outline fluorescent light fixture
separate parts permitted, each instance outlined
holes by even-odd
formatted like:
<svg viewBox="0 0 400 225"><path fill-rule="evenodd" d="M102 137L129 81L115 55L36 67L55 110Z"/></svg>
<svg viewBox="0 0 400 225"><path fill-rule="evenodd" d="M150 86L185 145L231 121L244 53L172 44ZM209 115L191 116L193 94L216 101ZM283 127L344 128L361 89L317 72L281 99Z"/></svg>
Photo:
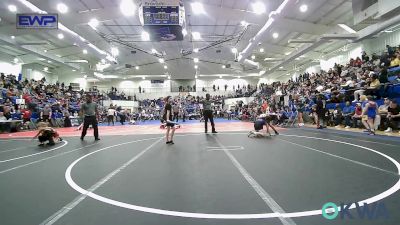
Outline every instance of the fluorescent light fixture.
<svg viewBox="0 0 400 225"><path fill-rule="evenodd" d="M253 60L257 57L254 55L252 55L251 58Z"/></svg>
<svg viewBox="0 0 400 225"><path fill-rule="evenodd" d="M88 25L94 29L96 29L96 28L99 24L99 22L96 18L92 18L88 23Z"/></svg>
<svg viewBox="0 0 400 225"><path fill-rule="evenodd" d="M85 49L83 49L83 54L87 54L89 52Z"/></svg>
<svg viewBox="0 0 400 225"><path fill-rule="evenodd" d="M199 58L195 58L193 59L195 63L198 63L199 62Z"/></svg>
<svg viewBox="0 0 400 225"><path fill-rule="evenodd" d="M153 54L157 53L157 50L153 48L152 50L151 48L151 51Z"/></svg>
<svg viewBox="0 0 400 225"><path fill-rule="evenodd" d="M225 69L227 67L224 65L222 65L222 68Z"/></svg>
<svg viewBox="0 0 400 225"><path fill-rule="evenodd" d="M62 57L62 56L58 54L55 55L60 58Z"/></svg>
<svg viewBox="0 0 400 225"><path fill-rule="evenodd" d="M231 48L232 53L236 54L238 52L237 48L233 47L234 48Z"/></svg>
<svg viewBox="0 0 400 225"><path fill-rule="evenodd" d="M345 24L339 24L337 25L346 31L350 33L357 33L357 32Z"/></svg>
<svg viewBox="0 0 400 225"><path fill-rule="evenodd" d="M53 62L49 60L46 62L51 63Z"/></svg>
<svg viewBox="0 0 400 225"><path fill-rule="evenodd" d="M111 48L111 53L114 57L119 55L119 51L118 48L114 47Z"/></svg>
<svg viewBox="0 0 400 225"><path fill-rule="evenodd" d="M44 67L44 71L48 71L49 68L48 67Z"/></svg>
<svg viewBox="0 0 400 225"><path fill-rule="evenodd" d="M185 27L182 31L183 36L186 36L188 32L187 31Z"/></svg>
<svg viewBox="0 0 400 225"><path fill-rule="evenodd" d="M136 66L135 69L138 70L139 70L139 66Z"/></svg>
<svg viewBox="0 0 400 225"><path fill-rule="evenodd" d="M60 33L56 36L60 39L63 39L64 37L65 36L61 33Z"/></svg>
<svg viewBox="0 0 400 225"><path fill-rule="evenodd" d="M142 76L142 79L145 80L145 76Z"/></svg>
<svg viewBox="0 0 400 225"><path fill-rule="evenodd" d="M198 65L195 65L194 68L197 69L198 69Z"/></svg>
<svg viewBox="0 0 400 225"><path fill-rule="evenodd" d="M279 37L279 33L275 32L274 32L272 36L275 40L276 39Z"/></svg>
<svg viewBox="0 0 400 225"><path fill-rule="evenodd" d="M86 75L82 76L86 79L88 76Z"/></svg>
<svg viewBox="0 0 400 225"><path fill-rule="evenodd" d="M135 3L131 0L122 0L120 3L120 9L123 15L126 16L131 16L135 15L136 7Z"/></svg>
<svg viewBox="0 0 400 225"><path fill-rule="evenodd" d="M61 13L63 14L68 12L68 9L67 5L66 5L63 3L59 3L57 6L57 10Z"/></svg>
<svg viewBox="0 0 400 225"><path fill-rule="evenodd" d="M266 8L264 3L260 2L256 2L252 4L253 12L257 14L262 14L266 12Z"/></svg>
<svg viewBox="0 0 400 225"><path fill-rule="evenodd" d="M168 76L168 79L171 79L171 76Z"/></svg>
<svg viewBox="0 0 400 225"><path fill-rule="evenodd" d="M162 58L160 58L157 60L161 63L164 63L166 61Z"/></svg>
<svg viewBox="0 0 400 225"><path fill-rule="evenodd" d="M308 10L308 6L306 4L302 4L299 8L302 13L306 12Z"/></svg>
<svg viewBox="0 0 400 225"><path fill-rule="evenodd" d="M18 58L14 58L13 61L14 63L18 63L19 61L19 59Z"/></svg>
<svg viewBox="0 0 400 225"><path fill-rule="evenodd" d="M15 39L15 36L11 36L11 39Z"/></svg>
<svg viewBox="0 0 400 225"><path fill-rule="evenodd" d="M72 69L72 72L76 72L76 70L74 69Z"/></svg>
<svg viewBox="0 0 400 225"><path fill-rule="evenodd" d="M193 51L194 53L198 53L200 51L198 50L200 49L197 48L193 49Z"/></svg>
<svg viewBox="0 0 400 225"><path fill-rule="evenodd" d="M248 24L246 21L242 20L240 24L243 26L247 26Z"/></svg>
<svg viewBox="0 0 400 225"><path fill-rule="evenodd" d="M142 31L141 37L142 41L149 41L150 40L150 36L148 32L144 31Z"/></svg>
<svg viewBox="0 0 400 225"><path fill-rule="evenodd" d="M290 52L286 52L285 55L290 55L292 53Z"/></svg>
<svg viewBox="0 0 400 225"><path fill-rule="evenodd" d="M46 54L47 50L46 49L42 51L44 51Z"/></svg>
<svg viewBox="0 0 400 225"><path fill-rule="evenodd" d="M240 79L242 77L240 76L236 77Z"/></svg>
<svg viewBox="0 0 400 225"><path fill-rule="evenodd" d="M264 52L264 48L261 48L260 47L259 52L263 53Z"/></svg>
<svg viewBox="0 0 400 225"><path fill-rule="evenodd" d="M8 7L9 11L14 12L18 11L17 10L17 7L14 5L8 5Z"/></svg>
<svg viewBox="0 0 400 225"><path fill-rule="evenodd" d="M297 60L297 61L301 59L298 57L294 59Z"/></svg>
<svg viewBox="0 0 400 225"><path fill-rule="evenodd" d="M283 69L283 66L280 66L279 69Z"/></svg>
<svg viewBox="0 0 400 225"><path fill-rule="evenodd" d="M164 69L168 69L169 68L165 65L164 64Z"/></svg>
<svg viewBox="0 0 400 225"><path fill-rule="evenodd" d="M192 32L192 38L195 40L200 40L201 38L201 34L198 32Z"/></svg>
<svg viewBox="0 0 400 225"><path fill-rule="evenodd" d="M202 3L198 2L193 2L192 4L191 2L191 7L194 14L205 14L205 11Z"/></svg>
<svg viewBox="0 0 400 225"><path fill-rule="evenodd" d="M261 76L265 74L267 72L265 70L261 70L258 75Z"/></svg>
<svg viewBox="0 0 400 225"><path fill-rule="evenodd" d="M199 76L195 75L195 79L199 78L197 77Z"/></svg>
<svg viewBox="0 0 400 225"><path fill-rule="evenodd" d="M222 77L220 74L219 78L221 79Z"/></svg>

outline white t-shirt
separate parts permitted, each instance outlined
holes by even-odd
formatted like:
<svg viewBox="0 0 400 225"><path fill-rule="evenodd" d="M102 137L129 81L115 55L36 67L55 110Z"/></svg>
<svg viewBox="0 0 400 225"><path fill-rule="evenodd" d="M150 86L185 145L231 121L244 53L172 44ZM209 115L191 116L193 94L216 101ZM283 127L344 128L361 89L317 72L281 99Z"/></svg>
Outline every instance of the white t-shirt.
<svg viewBox="0 0 400 225"><path fill-rule="evenodd" d="M110 108L109 110L108 108L108 114L110 117L110 115L114 116L115 114L115 109Z"/></svg>

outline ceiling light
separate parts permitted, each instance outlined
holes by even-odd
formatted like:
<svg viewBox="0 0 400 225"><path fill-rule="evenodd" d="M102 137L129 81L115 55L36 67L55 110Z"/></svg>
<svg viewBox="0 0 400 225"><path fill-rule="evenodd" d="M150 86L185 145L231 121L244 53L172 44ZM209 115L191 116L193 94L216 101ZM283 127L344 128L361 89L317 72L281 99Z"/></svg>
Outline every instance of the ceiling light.
<svg viewBox="0 0 400 225"><path fill-rule="evenodd" d="M72 72L76 72L75 68L74 70L73 68Z"/></svg>
<svg viewBox="0 0 400 225"><path fill-rule="evenodd" d="M283 69L283 66L280 66L279 69Z"/></svg>
<svg viewBox="0 0 400 225"><path fill-rule="evenodd" d="M299 9L300 9L300 11L304 13L305 12L308 10L308 6L306 4L302 4L304 5L301 5Z"/></svg>
<svg viewBox="0 0 400 225"><path fill-rule="evenodd" d="M222 77L220 74L219 78L221 79Z"/></svg>
<svg viewBox="0 0 400 225"><path fill-rule="evenodd" d="M225 69L227 67L224 65L222 65L222 68Z"/></svg>
<svg viewBox="0 0 400 225"><path fill-rule="evenodd" d="M131 16L135 15L136 7L136 6L132 0L122 0L120 3L120 9L123 15L127 16Z"/></svg>
<svg viewBox="0 0 400 225"><path fill-rule="evenodd" d="M119 51L118 48L114 47L111 48L111 53L114 57L119 55Z"/></svg>
<svg viewBox="0 0 400 225"><path fill-rule="evenodd" d="M195 79L199 78L197 77L199 76L195 75Z"/></svg>
<svg viewBox="0 0 400 225"><path fill-rule="evenodd" d="M162 58L160 58L157 60L161 63L164 63L166 61Z"/></svg>
<svg viewBox="0 0 400 225"><path fill-rule="evenodd" d="M86 75L82 76L86 79L88 76Z"/></svg>
<svg viewBox="0 0 400 225"><path fill-rule="evenodd" d="M18 58L14 58L13 61L14 63L18 63L19 61L19 59Z"/></svg>
<svg viewBox="0 0 400 225"><path fill-rule="evenodd" d="M257 57L254 55L252 55L251 58L253 60Z"/></svg>
<svg viewBox="0 0 400 225"><path fill-rule="evenodd" d="M168 76L168 79L171 79L171 76Z"/></svg>
<svg viewBox="0 0 400 225"><path fill-rule="evenodd" d="M9 11L14 12L18 11L17 10L17 7L14 5L9 5L8 7Z"/></svg>
<svg viewBox="0 0 400 225"><path fill-rule="evenodd" d="M234 48L231 48L232 53L236 54L237 52L237 48L233 47Z"/></svg>
<svg viewBox="0 0 400 225"><path fill-rule="evenodd" d="M243 20L242 22L241 20L241 25L243 26L247 26L249 24L247 22Z"/></svg>
<svg viewBox="0 0 400 225"><path fill-rule="evenodd" d="M144 81L145 77L145 76L143 76L142 78Z"/></svg>
<svg viewBox="0 0 400 225"><path fill-rule="evenodd" d="M165 64L164 67L164 69L167 69L168 68Z"/></svg>
<svg viewBox="0 0 400 225"><path fill-rule="evenodd" d="M198 63L199 62L199 58L195 58L193 59L195 63Z"/></svg>
<svg viewBox="0 0 400 225"><path fill-rule="evenodd" d="M191 3L191 7L194 14L205 14L205 11L202 3L198 2L193 2L195 3Z"/></svg>
<svg viewBox="0 0 400 225"><path fill-rule="evenodd" d="M188 32L187 31L185 27L182 31L183 36L186 36Z"/></svg>
<svg viewBox="0 0 400 225"><path fill-rule="evenodd" d="M194 53L198 53L200 51L198 50L200 49L197 48L193 49L193 51Z"/></svg>
<svg viewBox="0 0 400 225"><path fill-rule="evenodd" d="M266 9L264 3L260 2L256 2L252 4L253 12L257 14L262 14L266 12Z"/></svg>
<svg viewBox="0 0 400 225"><path fill-rule="evenodd" d="M198 65L195 65L194 68L197 69L198 69Z"/></svg>
<svg viewBox="0 0 400 225"><path fill-rule="evenodd" d="M96 28L99 24L99 22L96 18L92 18L88 23L88 25L94 29L96 29Z"/></svg>
<svg viewBox="0 0 400 225"><path fill-rule="evenodd" d="M138 70L139 70L139 66L136 66L135 69Z"/></svg>
<svg viewBox="0 0 400 225"><path fill-rule="evenodd" d="M192 32L192 38L195 40L200 40L201 38L201 34L198 32Z"/></svg>
<svg viewBox="0 0 400 225"><path fill-rule="evenodd" d="M299 60L301 59L297 57L296 59L295 57L295 60Z"/></svg>
<svg viewBox="0 0 400 225"><path fill-rule="evenodd" d="M239 80L241 77L242 76L238 76Z"/></svg>
<svg viewBox="0 0 400 225"><path fill-rule="evenodd" d="M276 39L279 37L279 33L275 32L274 32L272 36L275 40Z"/></svg>
<svg viewBox="0 0 400 225"><path fill-rule="evenodd" d="M350 33L357 33L355 30L345 24L338 24L338 26L339 26L343 29Z"/></svg>
<svg viewBox="0 0 400 225"><path fill-rule="evenodd" d="M44 51L46 54L47 50L46 49L42 51Z"/></svg>
<svg viewBox="0 0 400 225"><path fill-rule="evenodd" d="M55 55L60 58L62 57L62 56L58 54Z"/></svg>
<svg viewBox="0 0 400 225"><path fill-rule="evenodd" d="M63 3L59 3L57 6L57 10L61 13L63 13L63 14L68 12L68 7Z"/></svg>
<svg viewBox="0 0 400 225"><path fill-rule="evenodd" d="M89 52L85 49L83 49L83 54L87 54ZM104 59L103 58L103 60L104 60Z"/></svg>
<svg viewBox="0 0 400 225"><path fill-rule="evenodd" d="M285 55L290 55L292 53L290 52L286 52Z"/></svg>
<svg viewBox="0 0 400 225"><path fill-rule="evenodd" d="M48 67L44 67L44 71L48 71Z"/></svg>
<svg viewBox="0 0 400 225"><path fill-rule="evenodd" d="M53 62L49 60L46 62L51 63Z"/></svg>
<svg viewBox="0 0 400 225"><path fill-rule="evenodd" d="M151 51L153 54L157 53L156 49L152 48L154 49L151 49Z"/></svg>
<svg viewBox="0 0 400 225"><path fill-rule="evenodd" d="M60 39L63 39L64 37L65 36L61 33L60 33L56 36Z"/></svg>
<svg viewBox="0 0 400 225"><path fill-rule="evenodd" d="M141 35L142 41L149 41L150 40L150 36L148 32L144 31L143 30Z"/></svg>
<svg viewBox="0 0 400 225"><path fill-rule="evenodd" d="M11 36L11 39L15 39L15 36Z"/></svg>
<svg viewBox="0 0 400 225"><path fill-rule="evenodd" d="M261 48L260 47L259 52L263 53L265 51L263 50L265 49Z"/></svg>

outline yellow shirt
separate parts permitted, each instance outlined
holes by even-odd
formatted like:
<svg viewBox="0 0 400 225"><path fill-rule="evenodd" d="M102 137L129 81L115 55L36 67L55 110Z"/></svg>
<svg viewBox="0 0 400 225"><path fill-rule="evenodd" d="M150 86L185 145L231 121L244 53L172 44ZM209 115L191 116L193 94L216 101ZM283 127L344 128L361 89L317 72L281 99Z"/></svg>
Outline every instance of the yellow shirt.
<svg viewBox="0 0 400 225"><path fill-rule="evenodd" d="M370 84L370 87L373 88L378 88L380 84L380 81L377 79L376 78L374 82L373 80Z"/></svg>
<svg viewBox="0 0 400 225"><path fill-rule="evenodd" d="M399 58L395 58L395 59L391 61L390 65L391 67L394 66L399 66L400 64L400 59Z"/></svg>

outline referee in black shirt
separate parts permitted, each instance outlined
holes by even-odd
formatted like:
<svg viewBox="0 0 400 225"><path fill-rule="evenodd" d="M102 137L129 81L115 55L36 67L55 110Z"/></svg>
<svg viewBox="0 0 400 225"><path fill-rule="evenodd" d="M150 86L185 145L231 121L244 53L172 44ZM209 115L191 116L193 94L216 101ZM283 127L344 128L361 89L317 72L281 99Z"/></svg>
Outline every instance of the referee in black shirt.
<svg viewBox="0 0 400 225"><path fill-rule="evenodd" d="M212 102L210 100L210 94L207 93L206 95L206 99L202 102L203 106L203 113L205 125L205 133L207 133L208 127L208 120L210 120L212 128L212 133L217 133L216 129L215 131L215 126L213 118Z"/></svg>
<svg viewBox="0 0 400 225"><path fill-rule="evenodd" d="M101 140L99 139L97 118L98 114L98 109L97 104L92 102L92 96L87 94L86 99L86 103L82 104L81 107L81 112L84 118L84 123L81 136L80 139L83 140L87 132L89 125L93 125L92 126L94 130L94 136L96 141Z"/></svg>

